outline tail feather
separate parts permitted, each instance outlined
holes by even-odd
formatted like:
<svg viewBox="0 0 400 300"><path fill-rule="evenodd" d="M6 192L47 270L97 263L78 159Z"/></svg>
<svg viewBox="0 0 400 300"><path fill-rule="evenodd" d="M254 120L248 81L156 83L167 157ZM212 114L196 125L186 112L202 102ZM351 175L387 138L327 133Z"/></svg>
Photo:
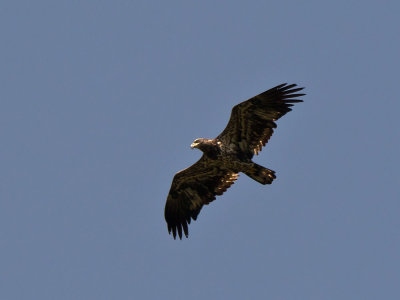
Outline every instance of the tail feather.
<svg viewBox="0 0 400 300"><path fill-rule="evenodd" d="M252 167L244 172L244 174L245 174L254 180L264 185L267 184L271 184L274 179L276 178L275 173L275 171L269 169L261 166L255 163L253 163Z"/></svg>

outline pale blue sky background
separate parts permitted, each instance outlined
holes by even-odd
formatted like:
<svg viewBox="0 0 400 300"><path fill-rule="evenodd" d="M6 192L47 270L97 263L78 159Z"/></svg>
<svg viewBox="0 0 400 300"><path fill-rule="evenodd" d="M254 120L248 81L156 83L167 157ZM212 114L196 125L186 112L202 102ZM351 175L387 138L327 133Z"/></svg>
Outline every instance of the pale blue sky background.
<svg viewBox="0 0 400 300"><path fill-rule="evenodd" d="M400 252L399 137L400 1L41 1L34 1L1 1L0 8L0 299L288 299L400 299ZM242 175L234 186L201 212L198 221L191 224L189 240L175 241L168 235L163 214L165 200L174 174L197 160L202 153L190 150L189 145L197 137L215 137L226 125L232 106L282 82L296 83L307 88L305 101L279 121L276 133L256 161L276 171L278 178L271 186L263 186Z"/></svg>

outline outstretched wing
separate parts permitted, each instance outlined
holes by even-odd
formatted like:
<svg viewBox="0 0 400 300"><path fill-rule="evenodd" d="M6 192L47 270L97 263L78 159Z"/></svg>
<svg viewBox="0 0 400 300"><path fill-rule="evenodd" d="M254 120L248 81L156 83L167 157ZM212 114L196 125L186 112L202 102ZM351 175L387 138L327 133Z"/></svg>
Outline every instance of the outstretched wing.
<svg viewBox="0 0 400 300"><path fill-rule="evenodd" d="M251 158L254 154L258 154L268 141L277 125L274 122L291 110L291 106L295 103L304 101L295 98L305 95L296 93L304 88L296 88L296 84L287 85L286 83L277 86L233 107L230 119L225 129L217 138L224 144L228 145L233 143L237 145L241 151L245 153Z"/></svg>
<svg viewBox="0 0 400 300"><path fill-rule="evenodd" d="M239 175L221 167L217 164L203 155L200 160L190 167L179 172L174 176L170 190L167 199L165 209L165 217L168 227L169 234L172 231L175 240L178 231L179 238L182 238L182 229L187 238L188 236L188 225L191 221L191 219L196 220L199 213L203 205L208 204L215 199L217 195L221 195L232 185Z"/></svg>

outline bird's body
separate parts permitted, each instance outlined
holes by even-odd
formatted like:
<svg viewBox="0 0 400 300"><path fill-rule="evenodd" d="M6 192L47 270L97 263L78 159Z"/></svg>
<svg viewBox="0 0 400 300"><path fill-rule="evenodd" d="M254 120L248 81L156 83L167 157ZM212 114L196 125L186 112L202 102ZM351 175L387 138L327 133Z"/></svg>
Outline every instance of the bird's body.
<svg viewBox="0 0 400 300"><path fill-rule="evenodd" d="M196 219L202 207L214 200L216 195L220 195L233 184L241 172L262 184L270 184L275 178L275 172L253 162L252 159L268 141L276 127L275 121L291 110L292 103L302 102L302 100L292 99L305 94L294 94L303 88L293 88L297 85L290 85L282 84L233 107L230 119L224 131L214 139L199 138L192 143L191 148L197 148L203 152L203 156L192 166L177 173L174 177L165 208L165 216L168 226L168 230L175 238L177 233L182 239L182 230L188 237L188 225L192 219Z"/></svg>
<svg viewBox="0 0 400 300"><path fill-rule="evenodd" d="M209 166L213 166L231 171L235 173L242 172L251 177L253 173L250 172L257 166L251 159L253 155L245 155L238 145L234 143L225 144L217 138L213 139L207 139L201 138L196 140L198 144L197 148L201 150L207 160ZM274 171L270 170L265 173L266 178L260 180L254 179L260 183L265 184L270 183L275 178L273 175Z"/></svg>

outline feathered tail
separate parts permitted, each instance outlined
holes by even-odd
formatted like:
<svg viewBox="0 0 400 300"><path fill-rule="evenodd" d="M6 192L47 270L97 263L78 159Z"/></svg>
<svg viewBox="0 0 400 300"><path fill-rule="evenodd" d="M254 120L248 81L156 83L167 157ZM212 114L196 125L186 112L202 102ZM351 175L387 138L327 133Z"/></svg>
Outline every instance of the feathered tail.
<svg viewBox="0 0 400 300"><path fill-rule="evenodd" d="M245 174L251 178L264 185L267 184L271 184L274 179L276 178L275 173L275 171L269 169L261 166L255 163L253 163L252 167L244 172L244 174Z"/></svg>

